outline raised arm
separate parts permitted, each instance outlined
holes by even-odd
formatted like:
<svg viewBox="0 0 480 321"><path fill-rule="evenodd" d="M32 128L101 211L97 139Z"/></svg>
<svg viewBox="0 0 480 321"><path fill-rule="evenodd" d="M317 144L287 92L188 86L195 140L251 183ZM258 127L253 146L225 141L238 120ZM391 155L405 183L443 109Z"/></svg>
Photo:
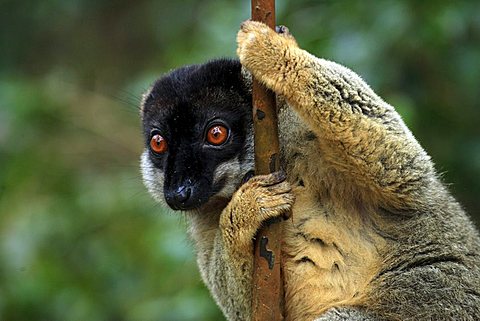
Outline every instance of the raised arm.
<svg viewBox="0 0 480 321"><path fill-rule="evenodd" d="M279 30L284 33L278 34L259 22L248 21L243 23L237 37L238 46L237 53L243 66L247 68L253 75L276 93L284 96L289 104L318 137L325 159L341 173L352 179L352 184L357 184L364 200L376 205L405 210L420 208L425 204L418 203L418 193L426 192L431 184L433 167L429 157L414 138L392 106L385 103L357 74L342 66L330 61L318 58L299 48L285 27Z"/></svg>

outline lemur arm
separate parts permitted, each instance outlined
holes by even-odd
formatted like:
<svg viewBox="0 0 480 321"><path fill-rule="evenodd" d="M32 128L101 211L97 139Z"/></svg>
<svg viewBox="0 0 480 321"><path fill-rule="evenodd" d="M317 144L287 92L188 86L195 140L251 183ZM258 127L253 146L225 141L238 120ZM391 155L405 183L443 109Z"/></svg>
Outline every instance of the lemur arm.
<svg viewBox="0 0 480 321"><path fill-rule="evenodd" d="M376 95L360 77L348 69L333 62L318 58L299 48L293 38L287 34L278 34L259 22L248 21L243 23L237 37L238 46L237 53L243 66L268 87L284 97L319 138L325 157L338 171L347 175L362 188L369 190L363 195L376 205L399 209L410 209L422 206L418 203L419 195L429 183L433 169L429 157L416 141L393 108Z"/></svg>
<svg viewBox="0 0 480 321"><path fill-rule="evenodd" d="M221 213L218 224L214 224L205 217L194 215L192 219L191 234L197 245L197 254L200 271L204 280L218 304L229 321L247 321L251 319L253 258L253 238L263 222L271 218L280 217L289 212L294 202L294 196L285 175L277 172L272 174L256 176L252 178L237 190L228 204Z"/></svg>
<svg viewBox="0 0 480 321"><path fill-rule="evenodd" d="M197 243L197 250L203 253L198 253L197 260L203 280L208 287L212 295L225 316L230 321L250 320L251 310L251 280L253 261L252 248L246 244L239 242L237 244L233 243L230 237L226 236L224 232L221 228L217 228L214 233L213 238L210 242L205 242L205 238L201 244ZM201 248L207 244L210 248ZM204 237L204 235L199 235L199 237Z"/></svg>

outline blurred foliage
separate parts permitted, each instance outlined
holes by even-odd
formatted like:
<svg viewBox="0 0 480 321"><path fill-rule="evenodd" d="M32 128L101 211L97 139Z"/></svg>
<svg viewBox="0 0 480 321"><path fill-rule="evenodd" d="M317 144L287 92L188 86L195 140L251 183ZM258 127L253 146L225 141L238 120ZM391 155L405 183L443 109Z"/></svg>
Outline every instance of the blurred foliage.
<svg viewBox="0 0 480 321"><path fill-rule="evenodd" d="M240 22L248 18L250 1L188 1L24 0L2 0L0 4L0 320L14 321L19 320L222 320L221 315L201 282L181 216L160 208L151 200L141 182L137 165L142 146L137 108L142 93L161 73L180 65L202 62L213 57L235 55L235 36ZM277 22L288 25L302 46L313 53L344 64L361 74L385 100L395 105L418 139L432 156L449 187L476 221L480 220L480 17L480 3L476 1L351 1L277 0Z"/></svg>

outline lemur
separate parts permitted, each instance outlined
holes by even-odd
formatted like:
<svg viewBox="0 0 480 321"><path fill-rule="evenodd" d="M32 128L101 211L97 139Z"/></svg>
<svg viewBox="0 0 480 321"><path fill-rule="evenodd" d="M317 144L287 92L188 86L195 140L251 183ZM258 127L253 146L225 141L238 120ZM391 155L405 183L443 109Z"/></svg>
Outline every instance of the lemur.
<svg viewBox="0 0 480 321"><path fill-rule="evenodd" d="M292 213L290 218L282 221L283 237L282 257L285 289L285 320L353 321L406 320L480 320L480 238L471 221L440 180L430 159L392 106L383 101L356 73L336 63L316 57L300 48L285 27L278 34L260 22L247 21L243 23L237 37L239 60L221 59L177 69L160 78L144 96L141 111L145 144L141 165L145 186L158 201L185 213L196 252L201 275L210 292L228 320L251 320L251 287L253 259L253 237L266 220ZM277 94L282 172L250 177L254 168L251 90L252 76Z"/></svg>

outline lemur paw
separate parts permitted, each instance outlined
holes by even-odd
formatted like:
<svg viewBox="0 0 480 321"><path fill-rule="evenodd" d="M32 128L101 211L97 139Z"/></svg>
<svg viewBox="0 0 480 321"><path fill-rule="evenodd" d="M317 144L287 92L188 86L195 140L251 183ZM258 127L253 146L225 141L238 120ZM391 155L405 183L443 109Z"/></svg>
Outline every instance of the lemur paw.
<svg viewBox="0 0 480 321"><path fill-rule="evenodd" d="M242 64L249 68L249 64L255 64L255 57L268 60L277 55L282 54L283 50L292 45L296 46L296 43L286 27L282 26L277 27L278 34L266 25L260 22L247 20L241 24L241 27L237 35L237 54L239 57Z"/></svg>
<svg viewBox="0 0 480 321"><path fill-rule="evenodd" d="M295 199L290 183L286 180L286 176L284 172L276 172L271 174L255 176L250 179L244 186L249 190L253 190L258 209L260 216L264 220L281 216L285 219L289 217L291 208Z"/></svg>
<svg viewBox="0 0 480 321"><path fill-rule="evenodd" d="M296 45L296 42L293 36L290 32L288 28L289 27L287 27L283 25L278 25L280 26L276 26L275 30L277 34L282 35L282 36L287 38L295 42Z"/></svg>
<svg viewBox="0 0 480 321"><path fill-rule="evenodd" d="M287 218L290 212L295 199L291 186L286 180L285 173L277 172L272 174L255 176L242 185L239 189L233 196L228 207L228 210L223 212L220 219L220 225L224 234L227 238L246 245L250 244L257 231L266 220L279 217Z"/></svg>

